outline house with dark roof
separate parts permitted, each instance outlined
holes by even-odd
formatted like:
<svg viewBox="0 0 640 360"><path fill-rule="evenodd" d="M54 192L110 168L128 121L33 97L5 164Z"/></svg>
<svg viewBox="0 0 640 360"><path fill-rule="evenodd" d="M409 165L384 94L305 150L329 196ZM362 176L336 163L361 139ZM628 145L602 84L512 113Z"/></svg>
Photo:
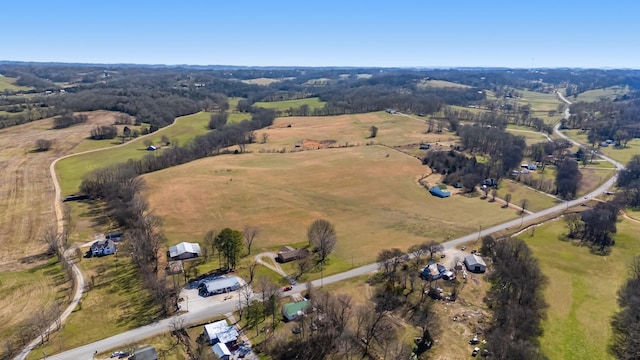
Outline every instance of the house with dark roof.
<svg viewBox="0 0 640 360"><path fill-rule="evenodd" d="M309 255L309 250L306 248L294 249L288 246L282 248L278 253L276 260L281 263L284 263L295 260L305 258Z"/></svg>
<svg viewBox="0 0 640 360"><path fill-rule="evenodd" d="M105 239L101 240L96 240L91 246L91 255L95 257L102 256L110 255L116 253L116 246L114 241L109 239Z"/></svg>

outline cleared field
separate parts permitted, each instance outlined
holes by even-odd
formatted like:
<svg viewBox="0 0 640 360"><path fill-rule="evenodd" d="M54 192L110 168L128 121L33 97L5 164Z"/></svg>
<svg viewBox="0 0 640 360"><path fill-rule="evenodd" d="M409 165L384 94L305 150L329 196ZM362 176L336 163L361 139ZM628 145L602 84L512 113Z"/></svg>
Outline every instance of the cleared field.
<svg viewBox="0 0 640 360"><path fill-rule="evenodd" d="M284 80L290 80L294 79L293 77L283 78L266 78L262 77L264 78L257 78L253 79L241 80L243 83L250 84L261 85L266 86L271 84L274 83L280 82Z"/></svg>
<svg viewBox="0 0 640 360"><path fill-rule="evenodd" d="M267 102L255 102L254 106L271 109L282 110L286 110L290 108L298 108L303 105L307 105L310 109L317 108L321 108L325 106L325 102L320 101L320 99L316 97L301 99L281 101Z"/></svg>
<svg viewBox="0 0 640 360"><path fill-rule="evenodd" d="M138 159L143 157L149 153L144 145L145 140L149 138L156 144L161 143L161 138L164 134L173 142L177 142L183 145L199 135L205 134L209 131L207 127L211 114L202 112L200 113L184 116L176 119L176 124L159 130L149 137L135 139L121 146L107 150L75 156L62 160L56 165L56 169L60 183L63 196L77 192L83 177L92 170L114 164L124 162L129 159Z"/></svg>
<svg viewBox="0 0 640 360"><path fill-rule="evenodd" d="M621 163L625 164L635 155L640 154L640 139L633 139L627 143L627 147L623 148L617 148L612 146L606 147L600 147L598 150L603 154ZM580 130L564 130L565 134L575 140L582 143L589 143L587 138L587 134Z"/></svg>
<svg viewBox="0 0 640 360"><path fill-rule="evenodd" d="M206 230L226 227L241 228L245 223L260 226L262 231L257 248L263 248L305 240L307 226L316 218L325 218L335 224L339 239L335 255L359 264L373 260L380 249L393 245L405 249L412 244L429 239L443 239L473 232L479 225L487 226L515 218L515 212L472 198L457 196L444 200L433 197L415 181L426 169L416 159L380 146L359 147L283 154L248 154L237 156L222 156L204 159L180 166L145 175L148 185L145 195L156 213L164 219L164 231L170 241L187 241L201 239Z"/></svg>
<svg viewBox="0 0 640 360"><path fill-rule="evenodd" d="M590 168L586 168L580 167L580 172L582 176L581 182L577 194L578 197L588 193L594 190L604 182L614 175L616 171L612 168L610 169Z"/></svg>
<svg viewBox="0 0 640 360"><path fill-rule="evenodd" d="M458 88L462 89L471 88L471 86L456 83L443 80L422 80L418 83L418 87L425 88L431 87L436 88Z"/></svg>
<svg viewBox="0 0 640 360"><path fill-rule="evenodd" d="M19 91L29 90L33 88L23 86L15 85L16 78L7 77L0 75L0 92L5 90L14 91L12 92Z"/></svg>
<svg viewBox="0 0 640 360"><path fill-rule="evenodd" d="M571 99L574 102L580 101L587 102L594 102L606 99L607 100L612 100L618 96L623 95L631 91L628 86L613 86L601 89L590 90L580 93L576 96Z"/></svg>
<svg viewBox="0 0 640 360"><path fill-rule="evenodd" d="M505 199L505 195L508 193L512 195L511 203L520 206L520 201L526 198L529 202L527 209L536 212L553 206L559 203L556 199L512 181L504 180L503 179L498 190L498 198Z"/></svg>
<svg viewBox="0 0 640 360"><path fill-rule="evenodd" d="M561 221L554 221L536 228L534 237L522 236L540 262L541 269L548 279L548 284L544 292L546 301L550 304L547 313L547 318L543 323L544 333L540 340L542 349L546 356L551 359L612 359L605 349L611 337L610 318L616 308L616 293L624 280L628 264L632 256L640 253L640 244L636 240L636 235L640 230L640 225L623 219L617 226L616 243L609 256L592 255L587 247L578 247L558 239L559 234L566 233L566 225Z"/></svg>
<svg viewBox="0 0 640 360"><path fill-rule="evenodd" d="M521 126L515 126L509 125L506 130L510 132L514 135L521 136L525 138L527 146L534 144L548 141L547 137L543 134L535 131L530 128L528 128Z"/></svg>

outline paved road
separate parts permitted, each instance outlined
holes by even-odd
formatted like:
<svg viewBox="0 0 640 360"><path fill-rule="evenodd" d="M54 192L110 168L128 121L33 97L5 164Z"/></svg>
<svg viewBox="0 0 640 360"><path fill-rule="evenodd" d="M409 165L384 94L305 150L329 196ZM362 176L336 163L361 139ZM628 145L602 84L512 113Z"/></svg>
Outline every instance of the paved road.
<svg viewBox="0 0 640 360"><path fill-rule="evenodd" d="M172 319L166 319L156 323L139 328L56 355L48 357L53 360L71 360L76 359L81 360L90 359L95 351L102 352L151 337L169 331L171 327ZM614 186L617 175L608 180L583 198L566 202L538 212L523 216L519 219L512 220L505 223L484 229L480 228L477 232L443 243L445 250L451 249L462 244L479 239L483 236L510 228L514 229L521 227L524 222L531 221L563 211L570 207L577 206L591 198L595 198ZM223 303L214 307L191 312L180 316L184 321L185 325L195 324L213 316L221 315L234 310L238 304L234 303ZM379 268L376 262L341 273L329 276L311 283L316 287L372 273ZM306 289L305 283L293 287L291 291L284 294L297 293ZM623 169L623 165L605 156L598 155L603 159L614 164L618 170ZM559 131L559 124L553 130L560 136L578 145L580 144L570 139ZM558 94L561 100L568 104L572 104L560 94ZM566 110L566 117L570 113Z"/></svg>

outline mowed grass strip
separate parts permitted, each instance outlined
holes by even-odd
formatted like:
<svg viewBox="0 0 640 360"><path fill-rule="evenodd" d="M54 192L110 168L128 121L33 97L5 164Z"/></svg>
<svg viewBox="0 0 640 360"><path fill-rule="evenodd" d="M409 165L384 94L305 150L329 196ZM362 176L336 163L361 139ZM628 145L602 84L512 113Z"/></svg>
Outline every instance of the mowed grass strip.
<svg viewBox="0 0 640 360"><path fill-rule="evenodd" d="M290 108L298 108L303 105L307 105L310 109L317 108L322 108L326 103L322 101L317 97L313 97L309 98L300 99L292 100L281 101L267 102L255 102L254 106L271 109L282 110L286 110Z"/></svg>
<svg viewBox="0 0 640 360"><path fill-rule="evenodd" d="M515 212L487 202L461 196L443 199L433 197L415 181L426 171L417 159L381 146L356 147L282 154L253 154L232 155L203 159L176 167L145 175L148 185L145 194L156 214L164 219L163 231L171 242L200 240L207 230L228 227L241 229L245 224L259 226L263 229L255 247L262 248L305 241L307 227L314 219L325 218L335 225L339 238L335 254L349 263L360 264L372 261L380 250L392 247L405 248L428 239L444 240L476 231L479 225L484 227L516 218Z"/></svg>
<svg viewBox="0 0 640 360"><path fill-rule="evenodd" d="M607 346L611 338L610 318L616 310L616 293L626 277L628 265L632 256L637 255L640 251L640 245L635 236L640 230L640 224L625 220L618 223L618 232L615 237L616 243L609 256L592 255L588 247L581 247L559 240L559 235L567 232L565 223L561 220L552 222L536 228L534 236L530 237L530 232L522 236L529 246L540 263L541 270L548 277L548 283L544 291L545 299L549 304L547 319L543 321L544 333L540 339L543 352L550 359L602 360L614 358L607 353Z"/></svg>
<svg viewBox="0 0 640 360"><path fill-rule="evenodd" d="M144 142L148 138L155 144L161 144L161 138L164 134L173 142L184 145L197 136L208 132L209 113L203 112L178 118L175 125L159 130L148 137L134 139L124 145L101 151L73 156L58 162L56 166L56 170L60 183L63 196L77 192L84 176L96 169L124 162L130 159L139 159L151 153L147 151Z"/></svg>

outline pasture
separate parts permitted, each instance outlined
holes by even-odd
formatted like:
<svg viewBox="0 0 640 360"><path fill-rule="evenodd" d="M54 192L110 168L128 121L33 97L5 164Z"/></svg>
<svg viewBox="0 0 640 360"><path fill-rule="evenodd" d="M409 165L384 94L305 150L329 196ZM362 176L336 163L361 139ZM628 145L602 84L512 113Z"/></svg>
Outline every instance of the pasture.
<svg viewBox="0 0 640 360"><path fill-rule="evenodd" d="M248 84L252 84L266 86L271 85L269 84L280 82L284 80L290 80L294 79L293 77L281 78L267 78L263 77L261 78L249 79L245 80L241 80L241 82Z"/></svg>
<svg viewBox="0 0 640 360"><path fill-rule="evenodd" d="M232 155L203 159L176 167L145 175L148 184L145 196L156 214L164 219L163 230L170 242L200 240L207 230L227 227L242 228L244 224L261 226L262 232L256 248L266 248L278 245L306 241L306 226L318 218L324 218L335 224L339 240L335 252L338 257L351 260L357 265L372 261L380 250L391 245L406 249L411 245L429 239L443 240L473 232L480 226L490 226L516 217L515 212L477 199L458 196L443 200L431 196L416 180L427 170L414 158L381 146L364 146L304 152Z"/></svg>
<svg viewBox="0 0 640 360"><path fill-rule="evenodd" d="M255 106L269 109L282 110L286 110L290 108L298 108L303 105L307 105L310 109L317 108L321 108L325 106L325 102L321 101L318 97L312 97L301 99L280 101L268 102L257 102L253 105Z"/></svg>
<svg viewBox="0 0 640 360"><path fill-rule="evenodd" d="M528 199L528 204L526 209L536 212L556 205L560 202L553 197L513 181L504 179L500 184L497 194L498 198L505 200L506 194L512 194L511 203L520 207L522 199ZM491 194L489 194L489 198L491 198Z"/></svg>
<svg viewBox="0 0 640 360"><path fill-rule="evenodd" d="M0 92L7 90L13 92L23 91L32 89L33 88L22 86L20 86L15 84L16 78L6 77L0 74Z"/></svg>
<svg viewBox="0 0 640 360"><path fill-rule="evenodd" d="M586 102L594 102L602 100L612 100L619 96L626 94L631 91L628 86L623 87L621 86L614 86L600 89L590 90L577 94L577 96L570 97L571 102L577 102L581 101Z"/></svg>
<svg viewBox="0 0 640 360"><path fill-rule="evenodd" d="M549 305L547 312L547 319L543 321L544 333L540 339L542 351L551 359L613 359L605 350L611 337L610 318L616 309L616 293L623 282L627 272L627 267L632 256L640 253L640 245L635 239L640 229L640 224L625 220L618 223L618 232L615 236L617 242L608 256L593 255L587 247L576 246L569 242L559 240L559 235L567 232L565 223L561 220L551 222L536 228L534 236L530 237L530 231L521 236L529 246L540 263L541 270L548 277L548 283L544 291L545 298Z"/></svg>
<svg viewBox="0 0 640 360"><path fill-rule="evenodd" d="M603 147L599 147L598 151L603 154L625 165L634 155L640 154L640 139L633 139L626 144L628 145L624 148L617 148L613 146ZM587 144L588 142L586 133L580 130L564 130L565 134L575 140L579 142ZM593 159L596 160L597 158Z"/></svg>
<svg viewBox="0 0 640 360"><path fill-rule="evenodd" d="M418 84L419 89L420 88L453 88L464 89L471 88L471 86L443 80L421 80Z"/></svg>
<svg viewBox="0 0 640 360"><path fill-rule="evenodd" d="M159 144L163 135L167 136L171 142L184 145L197 136L208 132L209 113L200 112L195 114L184 116L177 119L175 124L157 131L147 137L134 139L120 146L102 151L77 155L60 161L55 168L59 179L63 196L77 192L84 176L95 169L123 162L129 159L139 159L150 153L146 149L144 143L147 138L151 139L154 144ZM110 145L114 140L109 141Z"/></svg>

